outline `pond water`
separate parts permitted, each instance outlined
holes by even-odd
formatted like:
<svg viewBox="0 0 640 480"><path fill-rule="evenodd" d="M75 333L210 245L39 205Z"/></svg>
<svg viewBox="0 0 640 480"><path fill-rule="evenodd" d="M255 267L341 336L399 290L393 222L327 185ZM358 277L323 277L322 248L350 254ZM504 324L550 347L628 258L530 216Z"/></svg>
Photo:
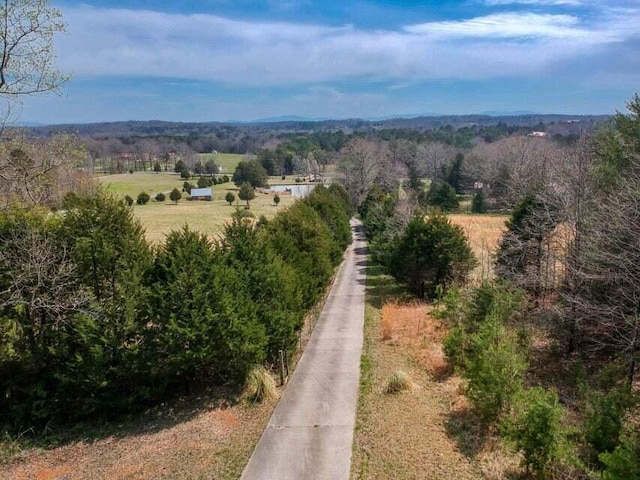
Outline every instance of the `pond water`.
<svg viewBox="0 0 640 480"><path fill-rule="evenodd" d="M281 192L290 191L293 198L299 197L303 197L309 194L317 185L311 184L292 184L290 185L276 185L270 186L269 190L275 192Z"/></svg>

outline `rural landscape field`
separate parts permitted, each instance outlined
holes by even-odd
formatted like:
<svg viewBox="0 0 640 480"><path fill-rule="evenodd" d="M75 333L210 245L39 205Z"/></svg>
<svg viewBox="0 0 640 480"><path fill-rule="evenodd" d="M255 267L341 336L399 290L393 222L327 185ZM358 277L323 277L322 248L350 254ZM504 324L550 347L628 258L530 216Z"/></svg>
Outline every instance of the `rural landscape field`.
<svg viewBox="0 0 640 480"><path fill-rule="evenodd" d="M177 2L6 0L0 8L0 480L312 480L640 480L640 65L637 61L640 9L637 0L424 0Z"/></svg>

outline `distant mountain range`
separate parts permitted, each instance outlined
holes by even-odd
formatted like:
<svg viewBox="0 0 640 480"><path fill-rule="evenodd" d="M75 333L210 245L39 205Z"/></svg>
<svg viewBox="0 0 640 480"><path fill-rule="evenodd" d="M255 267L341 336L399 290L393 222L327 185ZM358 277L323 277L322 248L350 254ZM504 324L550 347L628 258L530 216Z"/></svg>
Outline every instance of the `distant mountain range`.
<svg viewBox="0 0 640 480"><path fill-rule="evenodd" d="M280 131L289 132L304 132L328 130L359 131L399 128L427 130L448 126L459 128L475 125L482 126L494 125L501 122L518 127L533 127L539 124L572 124L571 132L589 131L596 123L610 119L609 115L568 115L513 112L495 112L472 115L409 115L370 119L314 119L298 116L286 116L260 119L253 122L190 122L144 121L109 122L86 124L73 124L38 126L29 125L26 121L23 125L36 135L48 135L54 133L66 133L84 136L151 136L174 135L206 136L222 129L234 128L240 130Z"/></svg>

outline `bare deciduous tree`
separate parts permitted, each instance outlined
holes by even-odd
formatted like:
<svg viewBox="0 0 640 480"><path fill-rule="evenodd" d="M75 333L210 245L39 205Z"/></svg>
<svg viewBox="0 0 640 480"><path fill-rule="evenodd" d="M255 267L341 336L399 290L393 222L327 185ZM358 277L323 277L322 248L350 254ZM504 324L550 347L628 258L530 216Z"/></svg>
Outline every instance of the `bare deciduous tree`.
<svg viewBox="0 0 640 480"><path fill-rule="evenodd" d="M354 205L358 205L367 193L373 186L384 168L389 168L387 160L388 156L387 151L381 143L360 138L356 138L349 143L343 150L337 164L338 179L351 196Z"/></svg>

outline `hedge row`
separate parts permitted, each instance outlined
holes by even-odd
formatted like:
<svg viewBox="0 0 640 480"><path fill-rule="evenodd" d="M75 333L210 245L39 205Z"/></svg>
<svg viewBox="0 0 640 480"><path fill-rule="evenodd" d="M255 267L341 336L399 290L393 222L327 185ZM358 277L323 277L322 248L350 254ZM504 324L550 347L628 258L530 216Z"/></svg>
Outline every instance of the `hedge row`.
<svg viewBox="0 0 640 480"><path fill-rule="evenodd" d="M217 242L187 228L170 233L162 245L153 247L144 240L144 232L127 205L102 193L86 198L74 198L64 215L51 216L48 212L15 210L0 217L0 427L16 431L53 421L71 421L88 417L105 417L150 405L173 394L210 384L241 385L248 371L256 364L274 362L280 348L292 353L307 309L320 299L351 238L344 192L334 187L320 188L270 221L251 222L235 218Z"/></svg>

